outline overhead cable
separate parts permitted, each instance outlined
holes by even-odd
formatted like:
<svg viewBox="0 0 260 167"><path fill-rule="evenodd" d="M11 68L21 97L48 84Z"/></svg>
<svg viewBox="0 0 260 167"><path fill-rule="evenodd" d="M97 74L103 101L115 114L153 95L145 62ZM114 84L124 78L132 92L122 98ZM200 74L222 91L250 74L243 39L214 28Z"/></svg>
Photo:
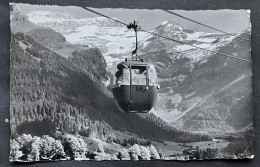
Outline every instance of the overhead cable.
<svg viewBox="0 0 260 167"><path fill-rule="evenodd" d="M247 62L252 63L250 60L245 59L229 55L215 51L210 50L205 48L203 48L189 44L186 43L181 41L175 40L175 39L163 36L157 33L151 32L140 28L137 30L141 31L157 36L162 38L176 42L182 44L193 47L194 48L200 49L203 50L216 54L227 57L236 59L238 60ZM114 21L123 25L127 26L128 24L125 23L118 20L112 18L103 14L93 10L86 7L83 8L91 12L104 17Z"/></svg>

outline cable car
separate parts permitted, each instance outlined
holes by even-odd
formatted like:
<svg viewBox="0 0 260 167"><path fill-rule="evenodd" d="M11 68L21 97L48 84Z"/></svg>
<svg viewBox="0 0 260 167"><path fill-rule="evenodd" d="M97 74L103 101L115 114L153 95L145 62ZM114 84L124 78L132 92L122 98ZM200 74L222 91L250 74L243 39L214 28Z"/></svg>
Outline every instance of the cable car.
<svg viewBox="0 0 260 167"><path fill-rule="evenodd" d="M136 51L137 51L137 30L138 26L135 22L131 23L127 26L130 30L132 27L135 31L136 37L136 47L132 54L132 60L125 59L125 61L121 62L116 66L116 70L114 82L112 88L112 92L117 105L120 110L124 112L133 113L146 113L150 111L153 107L157 99L158 91L160 87L158 84L158 80L156 70L153 64L145 62L143 60L141 57L137 55ZM136 55L136 59L135 60L133 55Z"/></svg>

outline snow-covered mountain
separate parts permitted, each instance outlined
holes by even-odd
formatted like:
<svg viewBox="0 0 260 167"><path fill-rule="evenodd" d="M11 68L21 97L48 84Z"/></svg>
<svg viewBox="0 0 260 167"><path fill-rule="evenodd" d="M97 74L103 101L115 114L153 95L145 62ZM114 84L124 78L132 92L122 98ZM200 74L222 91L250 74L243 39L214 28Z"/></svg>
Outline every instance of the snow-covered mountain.
<svg viewBox="0 0 260 167"><path fill-rule="evenodd" d="M145 44L140 50L143 54L145 59L154 62L156 65L161 87L159 98L155 107L152 112L175 127L191 131L200 132L230 132L252 123L251 94L252 90L251 85L251 64L239 61L196 48L167 40L155 36L146 40ZM213 51L217 51L223 53L250 60L250 44L247 42L235 37L217 33L210 33L196 32L188 30L175 23L164 22L163 24L158 26L153 32L195 46ZM234 35L250 38L250 29Z"/></svg>
<svg viewBox="0 0 260 167"><path fill-rule="evenodd" d="M228 132L236 130L252 123L251 94L251 65L246 62L242 62L215 54L207 51L192 47L195 46L213 51L217 51L242 58L250 59L250 47L249 43L233 36L217 33L196 32L185 28L175 22L164 21L161 25L157 26L152 32L164 36L192 45L190 46L175 42L142 32L138 32L139 50L139 54L146 60L155 64L158 74L159 80L161 87L158 100L156 105L152 111L154 114L170 124L181 129L198 132L219 132L223 131ZM49 12L38 11L28 14L28 19L32 22L39 25L51 28L65 36L67 41L71 43L85 45L99 48L105 59L108 66L107 70L112 70L115 64L119 61L123 61L125 57L129 56L135 45L135 38L133 30L129 30L125 27L108 19L99 17L95 18L76 19L65 13ZM244 30L246 31L233 35L246 37L250 38L250 30Z"/></svg>
<svg viewBox="0 0 260 167"><path fill-rule="evenodd" d="M74 44L88 45L90 47L97 47L101 52L104 56L108 65L112 66L116 62L124 59L123 55L128 57L135 46L135 38L133 30L128 30L125 26L118 23L102 17L91 18L81 19L76 19L65 13L57 12L35 11L37 12L32 12L27 15L29 20L31 22L41 26L47 27L59 32L65 36L67 41ZM143 32L138 33L138 34L138 41L141 42L152 36Z"/></svg>

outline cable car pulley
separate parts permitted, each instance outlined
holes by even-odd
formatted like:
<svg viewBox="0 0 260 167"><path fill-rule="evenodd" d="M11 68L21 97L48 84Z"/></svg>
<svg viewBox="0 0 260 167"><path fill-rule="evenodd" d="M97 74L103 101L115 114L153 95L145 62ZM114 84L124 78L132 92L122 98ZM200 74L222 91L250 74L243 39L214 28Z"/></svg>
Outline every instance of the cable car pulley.
<svg viewBox="0 0 260 167"><path fill-rule="evenodd" d="M137 54L138 45L137 36L137 30L138 28L141 29L141 26L137 24L136 20L135 22L134 20L132 24L131 21L127 26L128 29L134 29L135 33L136 41L136 45L135 50L132 51L132 62L134 60L133 55L136 55L136 60L135 58L136 62L138 57L139 58L141 62L142 61L144 60Z"/></svg>

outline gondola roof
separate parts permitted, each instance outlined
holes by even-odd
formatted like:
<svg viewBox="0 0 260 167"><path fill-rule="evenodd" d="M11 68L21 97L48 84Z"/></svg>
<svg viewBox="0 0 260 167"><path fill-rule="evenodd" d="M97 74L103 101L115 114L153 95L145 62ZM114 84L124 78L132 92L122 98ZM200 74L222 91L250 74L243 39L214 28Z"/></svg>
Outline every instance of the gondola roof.
<svg viewBox="0 0 260 167"><path fill-rule="evenodd" d="M131 64L132 67L133 65L136 66L141 66L152 65L152 64L148 62L138 61L134 61L128 60L130 61L125 61L121 62L117 65L117 69L120 70L122 70L124 68L129 68Z"/></svg>

